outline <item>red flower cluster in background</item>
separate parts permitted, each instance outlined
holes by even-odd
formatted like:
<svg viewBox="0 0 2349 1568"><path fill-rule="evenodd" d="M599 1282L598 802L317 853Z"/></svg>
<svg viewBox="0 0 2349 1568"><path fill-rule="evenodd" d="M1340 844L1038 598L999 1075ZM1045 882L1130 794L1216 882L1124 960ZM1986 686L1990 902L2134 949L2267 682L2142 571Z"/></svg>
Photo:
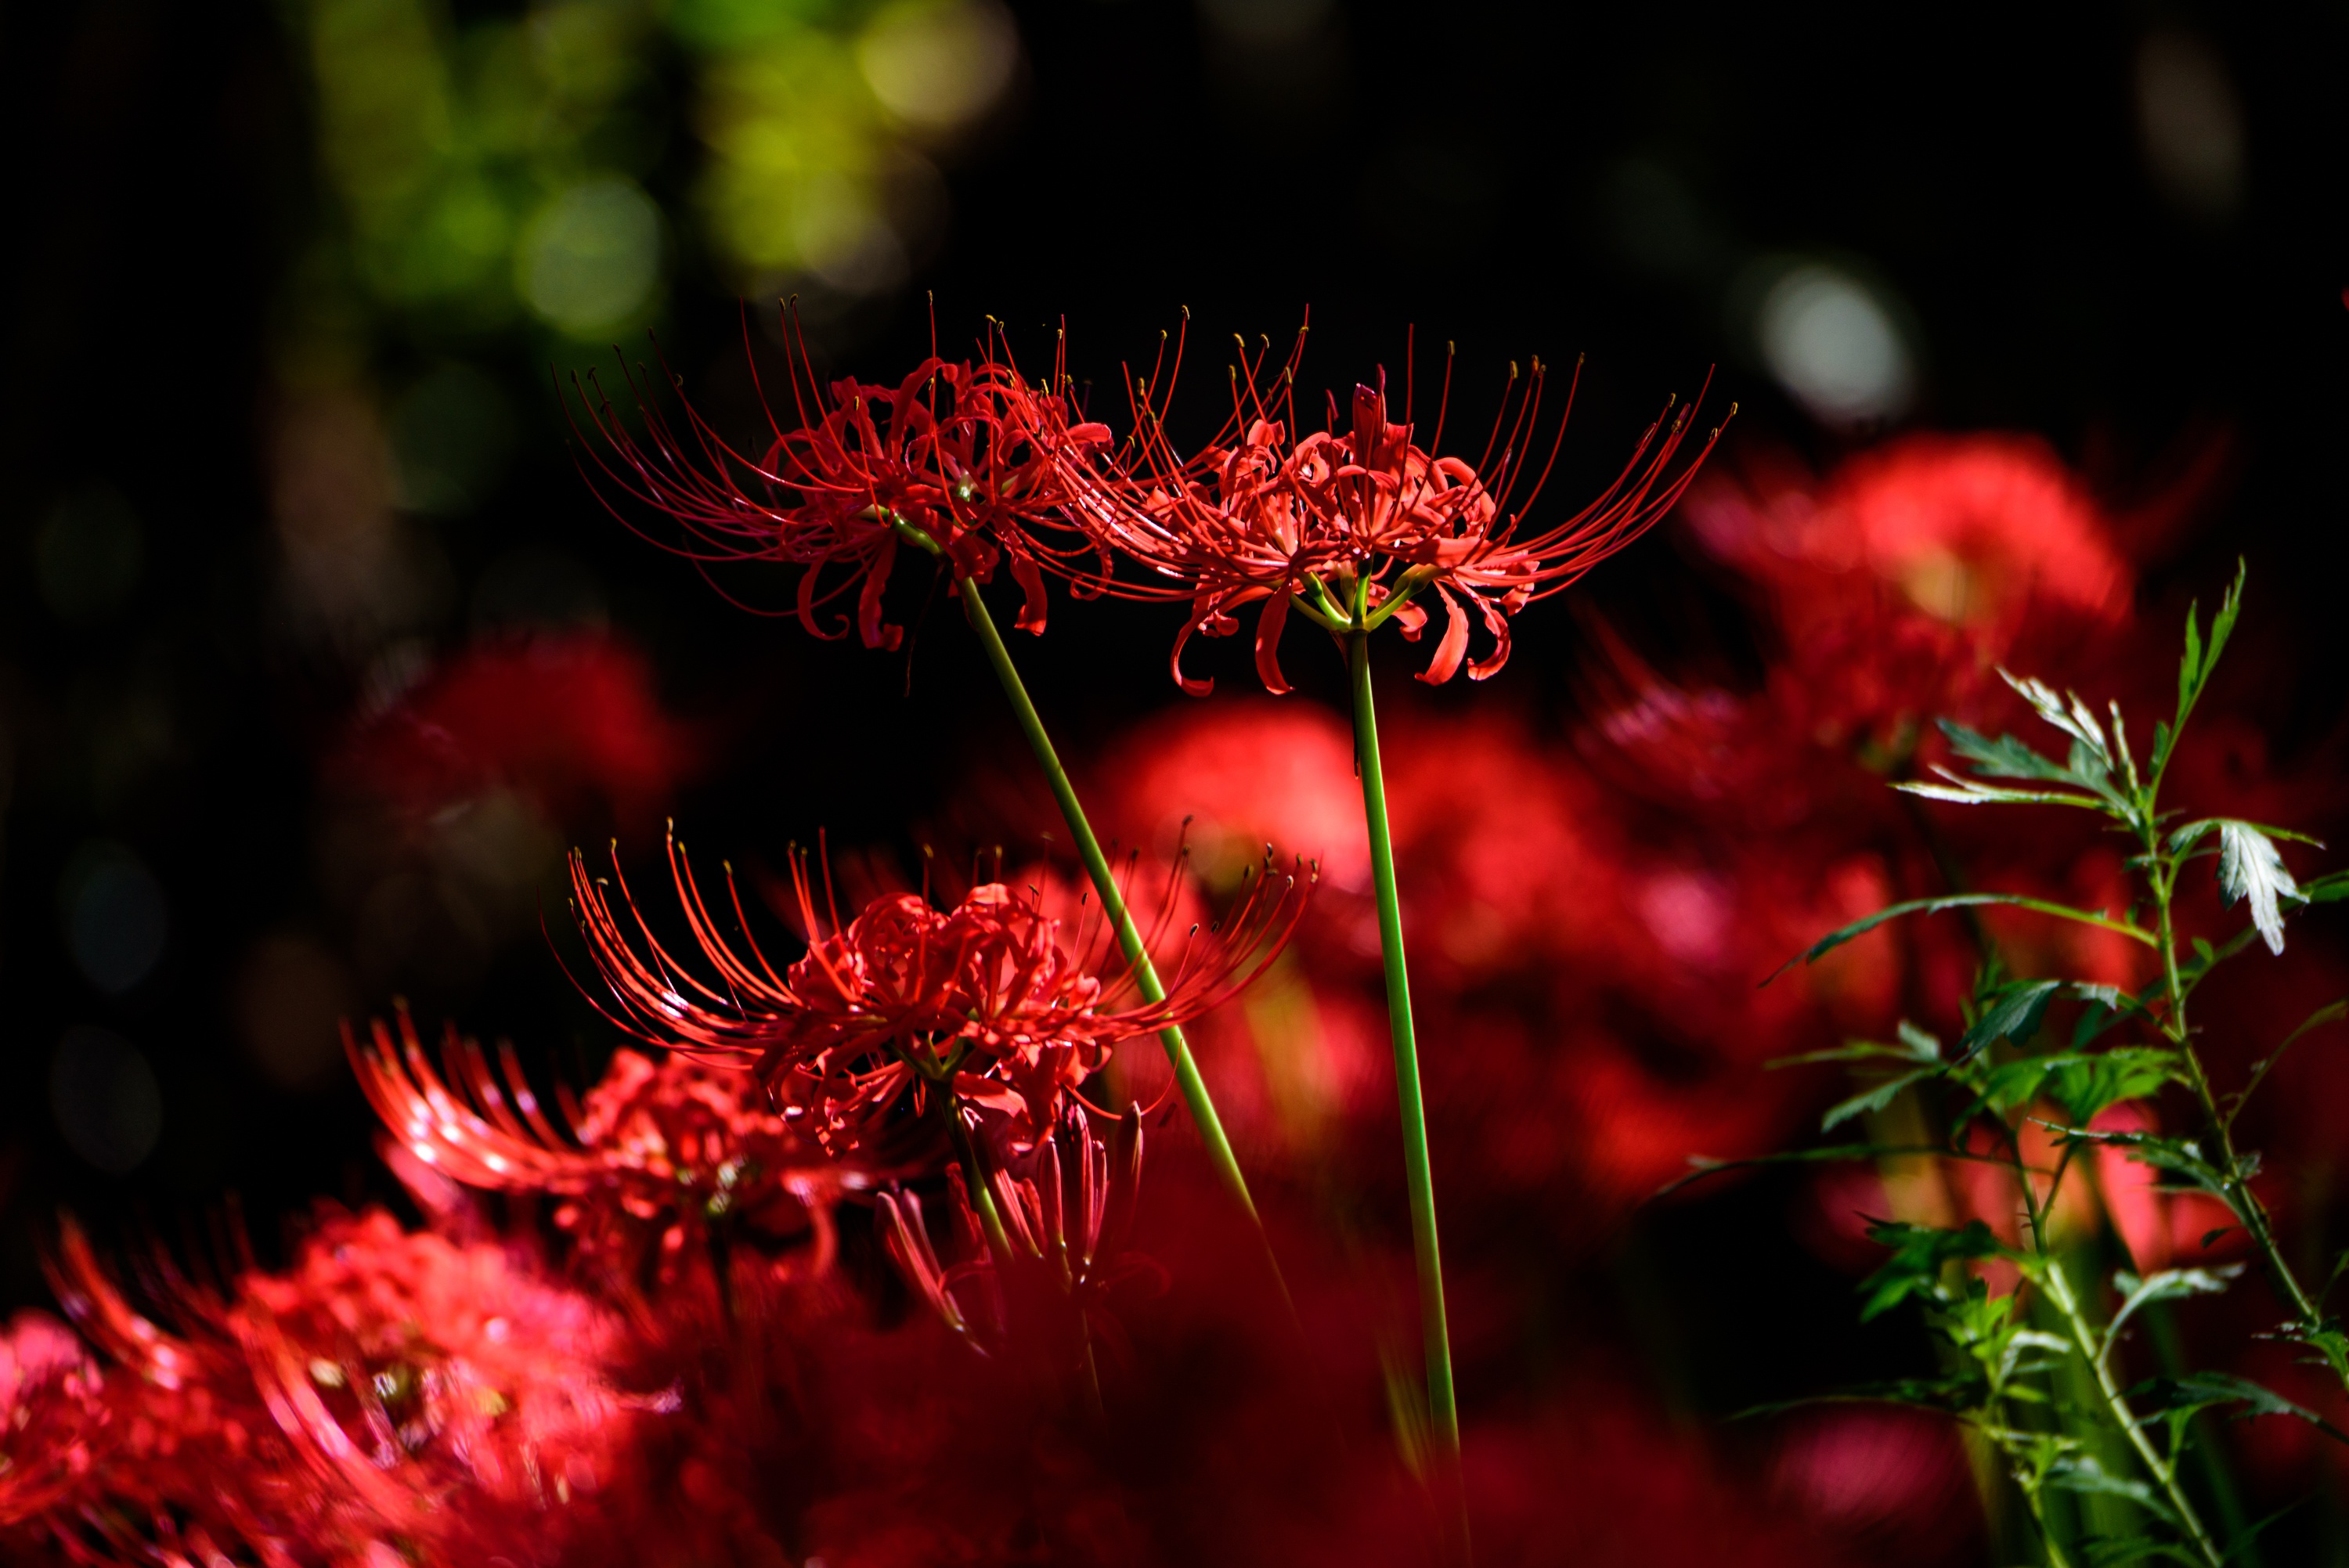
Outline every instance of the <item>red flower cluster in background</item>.
<svg viewBox="0 0 2349 1568"><path fill-rule="evenodd" d="M647 820L697 766L705 748L701 737L669 716L656 695L650 665L641 654L603 634L575 633L475 647L440 667L355 729L331 767L336 777L421 820L497 789L513 791L558 822L584 825L599 808L606 819L633 824Z"/></svg>
<svg viewBox="0 0 2349 1568"><path fill-rule="evenodd" d="M843 922L802 869L781 915L809 948L781 965L674 860L685 942L574 864L592 953L625 1026L670 1050L623 1050L576 1102L452 1034L436 1065L404 1016L351 1043L391 1161L429 1224L322 1210L281 1269L238 1252L187 1274L159 1251L112 1270L69 1228L56 1254L58 1301L80 1332L28 1314L0 1338L0 1549L16 1561L85 1564L777 1564L1384 1563L1434 1556L1408 1408L1407 1253L1332 1194L1392 1191L1378 940L1349 730L1319 708L1259 701L1182 710L1093 760L1099 799L1126 841L1189 851L1222 927L1165 943L1194 895L1177 885L1158 924L1171 1000L1144 1005L1082 901L1009 878L939 901L881 887ZM1744 1472L1655 1412L1618 1341L1594 1329L1530 1375L1519 1357L1537 1274L1589 1270L1633 1209L1697 1154L1734 1158L1784 1145L1838 1086L1770 1060L1955 1014L1974 954L1958 919L1875 934L1757 990L1821 931L1964 875L2094 908L2123 898L2118 854L2060 820L1995 839L1961 809L1916 805L1883 787L1941 758L1937 716L1995 733L2022 718L2002 664L2137 704L2158 698L2175 627L2138 608L2140 564L2082 486L2033 443L1920 437L1853 459L1825 480L1763 461L1689 492L1689 536L1750 604L1762 667L1751 682L1697 684L1594 623L1583 725L1552 734L1520 717L1405 709L1388 721L1389 779L1437 1165L1452 1217L1468 1499L1484 1563L1937 1563L1968 1550L1975 1517L1964 1452L1946 1427L1878 1411L1825 1410L1745 1442ZM896 390L844 386L723 495L673 489L686 449L662 430L619 476L752 554L778 521L751 492L780 485L836 531L830 552L797 558L809 615L850 584L874 607L895 534L862 512L881 493L966 572L1014 551L1019 498L1053 480L1000 436L1017 379L934 363ZM687 750L619 666L583 652L572 675L615 705L585 729L504 730L522 651L487 655L419 691L359 748L386 791L422 802L502 779L583 777L612 801L657 797ZM1346 437L1241 430L1225 457L1340 531L1434 509L1417 565L1512 567L1496 500L1396 433L1372 395ZM1266 1200L1294 1315L1195 1151L1153 1113L1166 1069L1116 1041L1195 1017L1200 1057ZM1837 1266L1871 1266L1851 1215L1903 1203L2010 1224L2002 1195L1940 1171L1822 1177L1796 1229ZM2063 1222L2110 1225L2142 1269L2227 1254L2203 1210L2099 1156ZM2180 791L2261 820L2322 821L2340 802L2268 767L2249 725L2219 719L2179 758ZM2054 954L2120 985L2142 982L2134 953L2013 913L1985 922L2019 965ZM2339 977L2298 946L2278 980L2230 985L2229 1006L2270 1044ZM2345 1068L2306 1057L2260 1130L2285 1151L2320 1149ZM1262 870L1266 842L1319 858L1314 909ZM2310 1462L2306 1430L2267 1422L2257 1450L2282 1474ZM1550 577L1456 583L1508 599Z"/></svg>

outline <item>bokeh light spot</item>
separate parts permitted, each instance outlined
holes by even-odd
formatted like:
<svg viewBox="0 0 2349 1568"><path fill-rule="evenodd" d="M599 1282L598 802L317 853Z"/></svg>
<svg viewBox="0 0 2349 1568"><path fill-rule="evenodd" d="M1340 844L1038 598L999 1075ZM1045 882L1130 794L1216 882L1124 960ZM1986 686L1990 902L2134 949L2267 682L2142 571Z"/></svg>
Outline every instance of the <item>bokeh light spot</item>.
<svg viewBox="0 0 2349 1568"><path fill-rule="evenodd" d="M2245 137L2241 105L2223 60L2203 40L2174 28L2150 33L2138 50L2135 77L2138 128L2146 160L2156 183L2172 204L2192 216L2213 222L2230 215L2239 202L2244 178Z"/></svg>
<svg viewBox="0 0 2349 1568"><path fill-rule="evenodd" d="M90 983L108 994L120 994L136 985L152 971L162 954L169 928L168 908L161 887L140 860L120 845L98 841L84 846L70 859L60 885L60 903L67 944L78 967Z"/></svg>
<svg viewBox="0 0 2349 1568"><path fill-rule="evenodd" d="M237 979L234 1005L238 1034L251 1058L271 1080L289 1088L307 1088L335 1080L343 1059L338 1026L358 1006L347 970L335 954L313 939L296 934L277 934L262 939L248 953Z"/></svg>
<svg viewBox="0 0 2349 1568"><path fill-rule="evenodd" d="M1864 283L1841 269L1819 263L1806 263L1787 268L1761 297L1754 323L1755 338L1771 373L1816 418L1828 424L1849 425L1889 420L1908 410L1915 391L1915 371L1909 350L1887 304Z"/></svg>
<svg viewBox="0 0 2349 1568"><path fill-rule="evenodd" d="M657 207L632 181L605 177L574 185L550 201L530 222L517 256L521 293L533 310L545 322L569 333L589 333L623 324L645 306L658 281L661 255L660 217Z"/></svg>
<svg viewBox="0 0 2349 1568"><path fill-rule="evenodd" d="M44 521L35 539L36 574L43 599L60 619L69 622L93 622L120 608L136 586L144 555L140 525L124 498L112 486L98 482L63 497Z"/></svg>
<svg viewBox="0 0 2349 1568"><path fill-rule="evenodd" d="M147 1059L130 1042L106 1030L86 1026L73 1028L61 1038L53 1057L49 1077L50 1107L57 1128L73 1151L99 1170L120 1176L135 1169L150 1155L160 1134L163 1109L160 1085Z"/></svg>
<svg viewBox="0 0 2349 1568"><path fill-rule="evenodd" d="M1007 11L984 0L957 0L938 4L924 2L885 8L867 27L858 47L858 61L876 99L894 116L914 128L950 131L974 121L996 103L1009 84L1019 56L1018 33Z"/></svg>

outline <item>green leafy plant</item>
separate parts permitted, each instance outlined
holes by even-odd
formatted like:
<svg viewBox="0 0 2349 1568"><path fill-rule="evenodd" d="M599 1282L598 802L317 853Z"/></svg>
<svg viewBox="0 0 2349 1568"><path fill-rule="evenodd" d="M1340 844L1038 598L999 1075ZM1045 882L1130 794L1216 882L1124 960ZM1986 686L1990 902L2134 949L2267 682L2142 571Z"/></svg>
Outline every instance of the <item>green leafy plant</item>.
<svg viewBox="0 0 2349 1568"><path fill-rule="evenodd" d="M2184 820L2161 803L2163 779L2239 620L2244 580L2240 571L2207 630L2189 609L2174 715L2156 724L2141 763L2116 702L2099 712L2035 679L2004 676L2064 747L2060 759L2009 734L1992 738L1951 722L1941 726L1960 765L1893 787L1929 800L1982 807L2066 808L2088 812L2127 839L2141 900L2119 915L2015 893L1975 891L1897 903L1826 935L1792 963L1814 961L1891 919L2000 905L2117 934L2149 950L2159 974L2140 991L2067 977L2011 975L1987 934L1961 1034L1949 1042L1904 1020L1890 1042L1859 1041L1794 1060L1844 1064L1860 1085L1823 1116L1822 1131L1863 1123L1868 1140L1791 1152L1774 1161L1952 1159L2002 1166L2018 1199L2020 1225L2003 1239L1980 1218L1943 1225L1881 1219L1868 1232L1891 1254L1861 1285L1863 1320L1920 1308L1940 1354L1941 1375L1852 1388L1832 1398L1888 1401L1944 1412L1966 1425L1975 1451L2010 1477L2051 1564L2165 1561L2209 1565L2257 1558L2256 1528L2244 1522L2203 1413L2294 1418L2349 1442L2318 1415L2244 1377L2175 1366L2174 1337L2163 1332L2164 1375L2128 1384L2119 1352L2126 1337L2178 1301L2231 1289L2241 1266L2112 1272L2108 1301L2092 1287L2095 1257L2055 1222L2057 1203L2084 1151L2107 1148L2155 1171L2164 1190L2203 1193L2225 1205L2283 1314L2271 1336L2296 1344L2349 1387L2349 1335L2292 1264L2253 1184L2260 1158L2236 1142L2238 1119L2283 1054L2310 1031L2349 1016L2349 1000L2321 1007L2226 1092L2211 1080L2189 1010L2209 974L2259 944L2280 954L2287 920L2310 904L2349 897L2349 872L2300 882L2286 867L2282 845L2315 841L2287 829L2224 818ZM2249 919L2221 941L2183 934L2175 913L2182 879L2209 859L2227 908ZM2175 1090L2191 1098L2193 1130L2175 1133L2092 1125L2108 1108Z"/></svg>

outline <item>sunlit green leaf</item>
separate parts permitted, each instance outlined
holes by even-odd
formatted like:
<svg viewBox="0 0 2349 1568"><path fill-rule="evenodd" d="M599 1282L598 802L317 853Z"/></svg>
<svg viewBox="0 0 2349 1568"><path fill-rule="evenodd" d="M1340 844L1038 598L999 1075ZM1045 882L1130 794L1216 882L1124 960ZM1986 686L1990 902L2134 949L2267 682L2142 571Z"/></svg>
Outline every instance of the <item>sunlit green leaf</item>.
<svg viewBox="0 0 2349 1568"><path fill-rule="evenodd" d="M2054 781L2071 781L2067 769L2043 756L2013 735L2004 735L1993 740L1962 725L1945 720L1940 726L1958 756L1976 765L1976 771L1983 777L2033 779Z"/></svg>
<svg viewBox="0 0 2349 1568"><path fill-rule="evenodd" d="M2019 1044L2027 1042L2039 1029L2049 1004L2064 983L2059 980L2014 981L2001 988L1959 1042L1959 1060L1967 1059L1997 1039L2012 1039Z"/></svg>
<svg viewBox="0 0 2349 1568"><path fill-rule="evenodd" d="M2124 1324L2143 1307L2160 1302L2222 1293L2243 1273L2241 1264L2212 1269L2164 1270L2141 1279L2127 1272L2116 1273L2113 1281L2124 1298L2104 1332L2105 1355L2108 1357Z"/></svg>
<svg viewBox="0 0 2349 1568"><path fill-rule="evenodd" d="M2084 1456L2056 1461L2043 1477L2043 1485L2075 1493L2124 1498L2168 1524L2178 1525L2177 1516L2148 1485L2135 1479L2116 1475L2105 1470L2094 1458Z"/></svg>
<svg viewBox="0 0 2349 1568"><path fill-rule="evenodd" d="M1858 1286L1866 1297L1860 1315L1863 1321L1871 1320L1915 1295L1935 1295L1940 1289L1942 1266L1950 1262L1998 1257L2015 1258L2019 1255L2002 1244L1979 1219L1960 1229L1921 1227L1900 1222L1878 1222L1869 1225L1869 1239L1892 1248L1894 1255Z"/></svg>
<svg viewBox="0 0 2349 1568"><path fill-rule="evenodd" d="M1918 1082L1939 1076L1947 1070L1946 1066L1937 1064L1896 1075L1835 1105L1823 1115L1821 1131L1829 1131L1844 1122L1862 1115L1884 1110L1902 1090Z"/></svg>
<svg viewBox="0 0 2349 1568"><path fill-rule="evenodd" d="M1771 1068L1819 1063L1886 1059L1908 1062L1932 1062L1940 1059L1941 1042L1904 1018L1897 1026L1897 1045L1860 1040L1848 1041L1842 1047L1773 1059L1764 1065Z"/></svg>
<svg viewBox="0 0 2349 1568"><path fill-rule="evenodd" d="M2065 1144L2092 1144L2120 1148L2131 1161L2187 1179L2188 1184L2226 1200L2226 1178L2204 1156L2199 1145L2185 1137L2124 1130L2103 1130L2075 1127L2056 1130Z"/></svg>
<svg viewBox="0 0 2349 1568"><path fill-rule="evenodd" d="M2098 810L2106 809L2106 801L2093 796L2065 791L2017 790L1982 784L1935 769L1946 782L1903 781L1894 785L1895 789L1924 799L1957 804L2058 804Z"/></svg>
<svg viewBox="0 0 2349 1568"><path fill-rule="evenodd" d="M2120 1047L2090 1056L2064 1057L2054 1075L2053 1093L2077 1122L2086 1123L2112 1104L2148 1097L2179 1078L2178 1055L2172 1050L2156 1047Z"/></svg>
<svg viewBox="0 0 2349 1568"><path fill-rule="evenodd" d="M1813 962L1837 948L1889 921L1912 914L1937 913L1960 908L1999 905L2021 908L2116 932L2150 946L2156 942L2153 934L2127 922L2023 895L1984 892L1957 894L1907 902L1891 905L1827 934L1773 973L1764 985L1797 963Z"/></svg>
<svg viewBox="0 0 2349 1568"><path fill-rule="evenodd" d="M2183 1414L2215 1407L2240 1405L2246 1407L2232 1415L2237 1419L2263 1416L2287 1416L2307 1422L2337 1441L2349 1443L2349 1434L2344 1434L2321 1416L2245 1377L2210 1369L2155 1377L2128 1391L2131 1400L2149 1407L2156 1413Z"/></svg>
<svg viewBox="0 0 2349 1568"><path fill-rule="evenodd" d="M2219 823L2220 848L2219 875L2221 891L2228 903L2248 898L2254 924L2271 952L2280 954L2283 947L2282 899L2300 899L2300 891L2271 841L2252 824L2229 820Z"/></svg>

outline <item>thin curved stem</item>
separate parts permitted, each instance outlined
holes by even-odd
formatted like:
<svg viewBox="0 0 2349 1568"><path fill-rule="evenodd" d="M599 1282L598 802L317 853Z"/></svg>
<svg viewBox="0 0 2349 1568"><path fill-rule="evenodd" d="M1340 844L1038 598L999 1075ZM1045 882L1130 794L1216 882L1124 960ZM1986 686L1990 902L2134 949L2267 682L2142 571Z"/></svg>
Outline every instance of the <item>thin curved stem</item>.
<svg viewBox="0 0 2349 1568"><path fill-rule="evenodd" d="M2162 1491L2201 1558L2213 1568L2220 1568L2223 1559L2178 1480L2174 1464L2164 1460L2131 1409L2122 1391L2057 1258L2049 1256L2044 1276L2046 1297L2062 1316L2078 1349L2090 1368L2111 1417Z"/></svg>
<svg viewBox="0 0 2349 1568"><path fill-rule="evenodd" d="M994 1201L993 1189L948 1086L934 1082L928 1086L932 1098L938 1108L951 1143L962 1165L969 1195L989 1243L1000 1262L1008 1264L1013 1255L1011 1243Z"/></svg>
<svg viewBox="0 0 2349 1568"><path fill-rule="evenodd" d="M1365 805L1402 1130L1405 1164L1426 1362L1431 1423L1448 1486L1458 1486L1460 1435L1423 1097L1370 668L1368 630L1357 629L1347 634L1357 758Z"/></svg>
<svg viewBox="0 0 2349 1568"><path fill-rule="evenodd" d="M1011 707L1017 721L1044 774L1139 988L1151 1004L1163 1003L1167 995L1112 869L976 583L968 575L957 573L956 584L965 613ZM1214 1165L1231 1195L1263 1236L1263 1227L1245 1178L1181 1026L1171 1024L1159 1033L1177 1085ZM1285 1303L1289 1295L1267 1237L1266 1253Z"/></svg>
<svg viewBox="0 0 2349 1568"><path fill-rule="evenodd" d="M2271 1284L2296 1317L2301 1332L2313 1336L2323 1329L2326 1319L2284 1256L2266 1211L2243 1175L2243 1163L2232 1136L2234 1118L2222 1109L2193 1043L2186 1009L2192 986L2186 983L2178 962L2173 903L2179 862L2162 850L2158 830L2148 821L2140 830L2147 859L2147 874L2158 914L2158 934L2168 1006L2158 1026L2176 1047L2187 1068L2189 1087L2216 1141L2225 1196L2251 1238ZM2329 1354L2326 1360L2349 1387L2349 1370Z"/></svg>

